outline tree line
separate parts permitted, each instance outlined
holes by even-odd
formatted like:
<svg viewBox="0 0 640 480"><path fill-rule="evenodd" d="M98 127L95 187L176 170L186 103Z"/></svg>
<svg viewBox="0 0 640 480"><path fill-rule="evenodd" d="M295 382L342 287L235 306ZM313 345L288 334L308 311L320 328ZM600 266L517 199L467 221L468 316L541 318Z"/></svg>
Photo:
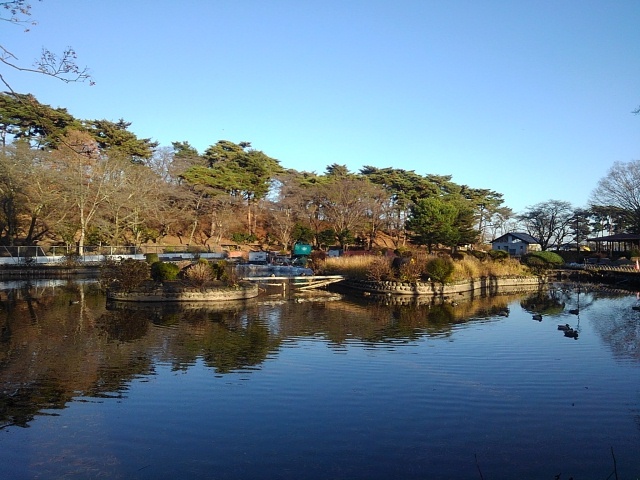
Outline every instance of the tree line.
<svg viewBox="0 0 640 480"><path fill-rule="evenodd" d="M502 231L513 214L503 203L502 195L489 189L478 189L454 183L450 176L424 175L402 169L365 166L358 172L350 172L345 165L331 164L321 173L291 170L247 142L217 141L200 154L188 141L174 141L170 147L161 147L150 139L136 137L127 121L89 120L76 119L65 109L42 104L32 95L7 92L0 94L0 243L6 245L33 245L47 241L75 245L81 250L87 244L117 245L128 244L138 245L150 241L161 243L164 237L174 236L187 245L217 245L229 239L239 243L257 242L287 250L297 241L311 242L317 247L334 245L372 248L383 234L395 248L410 242L432 248L437 245L455 246L477 242Z"/></svg>
<svg viewBox="0 0 640 480"><path fill-rule="evenodd" d="M186 141L177 141L165 148L148 138L138 138L125 120L78 120L65 109L42 104L32 94L0 93L0 245L33 245L46 243L76 245L81 252L85 245L140 245L149 241L160 243L169 235L186 245L219 246L224 242L261 244L288 251L296 241L312 243L317 248L331 246L373 248L384 237L387 245L396 248L409 243L426 246L430 251L437 246L456 248L461 245L484 243L508 231L523 230L537 239L544 250L576 245L591 237L623 232L640 233L640 162L616 163L598 184L589 206L575 209L569 202L551 200L531 206L518 216L504 204L501 193L457 184L448 175L420 174L402 169L365 166L353 173L345 165L331 164L321 173L291 170L247 142L217 141L201 153Z"/></svg>

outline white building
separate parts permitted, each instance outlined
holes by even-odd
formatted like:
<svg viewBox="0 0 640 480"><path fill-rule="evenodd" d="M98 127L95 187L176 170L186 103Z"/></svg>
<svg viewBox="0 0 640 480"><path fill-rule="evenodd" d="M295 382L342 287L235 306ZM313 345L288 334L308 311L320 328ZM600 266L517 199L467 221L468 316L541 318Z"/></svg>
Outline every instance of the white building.
<svg viewBox="0 0 640 480"><path fill-rule="evenodd" d="M502 235L491 242L493 250L500 250L508 252L512 256L520 256L532 251L541 251L541 246L537 239L526 233L516 232L513 232Z"/></svg>

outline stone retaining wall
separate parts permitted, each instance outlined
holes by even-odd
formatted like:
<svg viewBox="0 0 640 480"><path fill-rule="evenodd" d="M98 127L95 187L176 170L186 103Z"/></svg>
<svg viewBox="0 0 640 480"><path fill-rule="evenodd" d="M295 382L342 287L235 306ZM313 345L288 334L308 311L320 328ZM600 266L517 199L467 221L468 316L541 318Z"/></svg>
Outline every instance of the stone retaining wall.
<svg viewBox="0 0 640 480"><path fill-rule="evenodd" d="M111 300L139 302L215 302L247 299L257 297L259 293L258 284L244 284L237 287L214 287L200 290L202 289L191 287L174 287L168 288L158 287L154 289L126 292L107 291L107 298Z"/></svg>
<svg viewBox="0 0 640 480"><path fill-rule="evenodd" d="M530 290L546 283L545 279L537 277L527 277L485 277L463 282L442 285L436 282L425 282L409 283L393 281L371 281L349 280L343 283L347 287L375 294L410 295L447 296L469 292L473 292L478 295L494 295L505 291Z"/></svg>

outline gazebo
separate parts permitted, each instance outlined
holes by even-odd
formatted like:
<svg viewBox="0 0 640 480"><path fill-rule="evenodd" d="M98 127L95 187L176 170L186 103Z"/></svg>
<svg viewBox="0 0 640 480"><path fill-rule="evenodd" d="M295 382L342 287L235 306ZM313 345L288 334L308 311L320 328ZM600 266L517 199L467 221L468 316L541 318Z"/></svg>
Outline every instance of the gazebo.
<svg viewBox="0 0 640 480"><path fill-rule="evenodd" d="M595 243L597 252L598 251L621 252L633 250L634 248L640 250L640 234L621 233L607 236L588 238L587 241Z"/></svg>

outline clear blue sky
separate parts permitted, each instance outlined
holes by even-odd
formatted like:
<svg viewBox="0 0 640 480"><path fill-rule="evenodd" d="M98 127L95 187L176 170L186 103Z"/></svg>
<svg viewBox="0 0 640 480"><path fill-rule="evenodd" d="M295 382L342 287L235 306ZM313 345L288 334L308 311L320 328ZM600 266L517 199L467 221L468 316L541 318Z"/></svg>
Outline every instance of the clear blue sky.
<svg viewBox="0 0 640 480"><path fill-rule="evenodd" d="M97 85L69 84L24 73L4 72L16 91L33 94L43 103L65 108L77 118L126 119L135 133L169 147L172 141L188 141L200 151L219 140L246 141L280 161L283 167L322 173L328 164L344 164L354 172L366 165L414 170L419 174L452 175L453 182L503 193L506 205L519 212L531 205L551 199L567 200L577 207L586 205L589 195L614 161L640 160L640 117L629 113L640 104L640 1L394 0L136 0L33 0L33 18L40 22L28 33L8 25L2 26L2 44L29 65L43 46L59 51L70 45L77 51L80 64L89 66Z"/></svg>

